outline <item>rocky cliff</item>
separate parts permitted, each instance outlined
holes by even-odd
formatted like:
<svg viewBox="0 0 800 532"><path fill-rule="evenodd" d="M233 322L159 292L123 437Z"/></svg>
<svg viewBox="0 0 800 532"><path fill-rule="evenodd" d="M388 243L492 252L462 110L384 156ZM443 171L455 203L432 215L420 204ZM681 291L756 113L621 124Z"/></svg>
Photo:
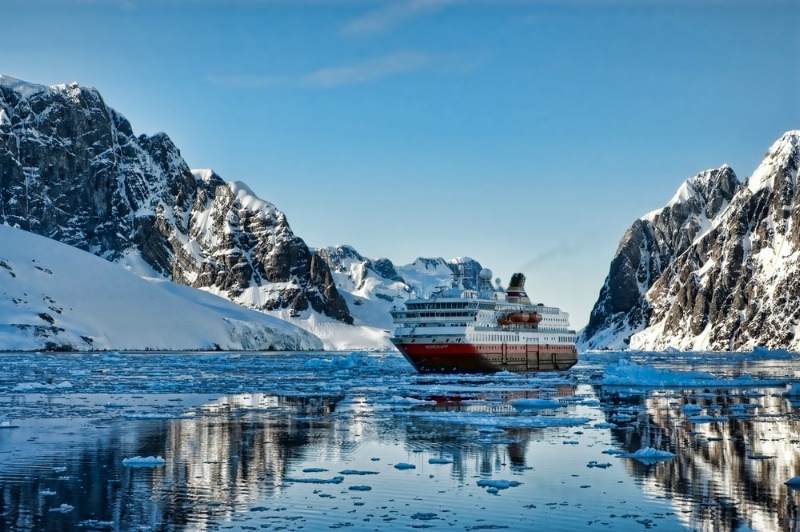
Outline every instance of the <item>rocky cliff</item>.
<svg viewBox="0 0 800 532"><path fill-rule="evenodd" d="M260 200L242 183L227 183L211 171L192 173L168 135L135 136L127 120L106 105L98 91L73 84L47 87L0 76L0 222L41 234L117 262L146 265L156 274L193 287L203 288L258 310L286 309L295 316L312 311L349 324L353 319L344 300L337 290L327 263L292 232L284 214L267 202Z"/></svg>
<svg viewBox="0 0 800 532"><path fill-rule="evenodd" d="M746 184L740 186L727 166L687 180L667 207L636 221L623 238L589 323L581 334L583 348L617 348L629 345L633 349L688 349L745 350L758 345L773 348L798 348L800 344L795 332L800 322L800 206L797 185L797 174L800 163L800 131L785 133L769 150L764 160Z"/></svg>

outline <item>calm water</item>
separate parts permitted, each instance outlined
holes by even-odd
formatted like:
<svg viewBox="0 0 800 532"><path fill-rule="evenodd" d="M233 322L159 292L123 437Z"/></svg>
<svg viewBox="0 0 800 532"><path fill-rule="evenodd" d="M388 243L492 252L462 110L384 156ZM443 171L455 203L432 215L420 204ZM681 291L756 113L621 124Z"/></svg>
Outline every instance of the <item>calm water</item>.
<svg viewBox="0 0 800 532"><path fill-rule="evenodd" d="M600 387L604 365L618 355L588 355L567 374L440 377L417 376L397 354L188 354L135 353L67 355L0 354L0 498L0 530L405 530L416 529L455 530L798 530L798 494L782 484L800 473L799 406L783 396L786 385L699 389ZM640 363L675 369L708 370L723 378L747 372L757 379L800 380L798 357L742 359L739 355L663 357L633 357ZM646 446L676 454L671 460L648 463L624 456ZM515 400L558 399L557 408L522 408ZM163 456L163 463L134 467L123 459ZM707 414L707 422L691 422L689 415Z"/></svg>

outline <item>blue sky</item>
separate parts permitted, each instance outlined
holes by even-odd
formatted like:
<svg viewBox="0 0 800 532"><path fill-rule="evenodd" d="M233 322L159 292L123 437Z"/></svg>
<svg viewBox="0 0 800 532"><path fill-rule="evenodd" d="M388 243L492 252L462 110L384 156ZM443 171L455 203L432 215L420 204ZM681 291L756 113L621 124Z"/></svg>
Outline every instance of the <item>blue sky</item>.
<svg viewBox="0 0 800 532"><path fill-rule="evenodd" d="M769 145L787 130L800 128L800 2L777 0L730 1L700 0L484 0L160 0L0 0L4 32L0 44L0 73L41 84L73 82L96 87L110 105L129 119L136 133L168 132L192 168L214 168L225 180L240 180L287 214L292 229L313 247L350 244L367 257L387 257L401 265L419 256L471 256L506 281L515 270L525 272L533 299L565 308L577 329L586 324L621 236L635 219L667 203L684 179L727 162L743 181L753 172Z"/></svg>

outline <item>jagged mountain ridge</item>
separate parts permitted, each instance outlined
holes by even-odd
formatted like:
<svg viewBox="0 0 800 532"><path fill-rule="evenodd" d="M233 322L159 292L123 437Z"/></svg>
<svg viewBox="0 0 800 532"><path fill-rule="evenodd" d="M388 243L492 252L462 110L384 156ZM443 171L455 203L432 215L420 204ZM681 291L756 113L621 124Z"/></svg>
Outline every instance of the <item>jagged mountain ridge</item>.
<svg viewBox="0 0 800 532"><path fill-rule="evenodd" d="M726 206L740 185L732 169L725 166L718 169L705 171L685 181L670 202L662 209L650 213L635 221L622 238L597 301L591 313L589 322L582 332L579 341L585 348L625 348L631 335L644 329L650 321L650 304L645 295L675 258L685 251L699 234L710 225L710 221Z"/></svg>
<svg viewBox="0 0 800 532"><path fill-rule="evenodd" d="M584 348L617 348L629 346L633 349L669 349L747 350L755 346L774 348L798 348L800 344L796 331L800 318L800 266L798 257L800 253L800 201L797 188L797 170L800 165L800 131L789 131L773 144L753 176L743 185L728 178L702 180L707 186L699 196L713 199L718 208L704 211L697 219L699 224L672 226L663 223L667 214L674 216L675 201L634 223L622 240L591 318L580 339ZM661 264L639 285L641 265L654 260ZM645 236L657 227L663 229L660 239L650 240ZM676 197L693 197L684 183ZM670 244L675 252L665 256L653 251L664 249ZM610 301L625 302L614 306Z"/></svg>
<svg viewBox="0 0 800 532"><path fill-rule="evenodd" d="M44 235L116 262L144 265L154 273L174 281L210 291L260 310L288 309L295 317L313 311L344 323L352 323L352 316L334 283L326 263L294 235L284 215L272 205L257 198L242 183L226 183L213 172L192 173L167 134L135 136L128 121L105 104L98 91L73 84L47 87L0 76L0 222Z"/></svg>
<svg viewBox="0 0 800 532"><path fill-rule="evenodd" d="M471 259L418 258L413 264L397 267L388 259L366 259L350 247L310 249L292 231L284 214L269 202L260 199L242 182L226 182L212 170L191 170L166 134L135 136L127 119L106 105L98 91L73 84L47 87L0 76L0 222L44 235L118 263L145 277L161 277L217 294L239 304L291 321L322 337L327 348L339 349L389 347L388 333L393 327L387 310L413 293L428 293L436 287L450 284L453 271L460 270L468 287L482 267ZM346 325L356 323L360 332Z"/></svg>
<svg viewBox="0 0 800 532"><path fill-rule="evenodd" d="M393 325L389 310L394 306L401 306L409 297L427 295L439 286L450 286L456 273L463 276L462 283L465 288L473 288L477 281L477 275L482 268L479 262L467 257L452 259L448 261L441 258L418 258L408 265L396 266L388 259L382 258L373 260L363 256L350 246L340 245L315 250L327 263L332 273L337 286L347 301L357 325L366 325L392 331Z"/></svg>

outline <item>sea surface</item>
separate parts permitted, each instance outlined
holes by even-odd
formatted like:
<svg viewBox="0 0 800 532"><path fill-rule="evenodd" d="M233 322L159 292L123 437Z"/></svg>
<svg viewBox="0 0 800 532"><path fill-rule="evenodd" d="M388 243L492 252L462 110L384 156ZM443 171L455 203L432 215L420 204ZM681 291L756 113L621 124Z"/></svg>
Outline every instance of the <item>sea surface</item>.
<svg viewBox="0 0 800 532"><path fill-rule="evenodd" d="M762 351L751 355L589 353L568 373L472 376L420 376L397 353L174 353L0 354L0 531L143 530L469 530L799 530L798 493L784 483L800 473L800 398L784 394L800 377L800 356ZM605 385L606 369L626 358L637 364L642 376L636 383ZM711 374L699 387L688 371Z"/></svg>

